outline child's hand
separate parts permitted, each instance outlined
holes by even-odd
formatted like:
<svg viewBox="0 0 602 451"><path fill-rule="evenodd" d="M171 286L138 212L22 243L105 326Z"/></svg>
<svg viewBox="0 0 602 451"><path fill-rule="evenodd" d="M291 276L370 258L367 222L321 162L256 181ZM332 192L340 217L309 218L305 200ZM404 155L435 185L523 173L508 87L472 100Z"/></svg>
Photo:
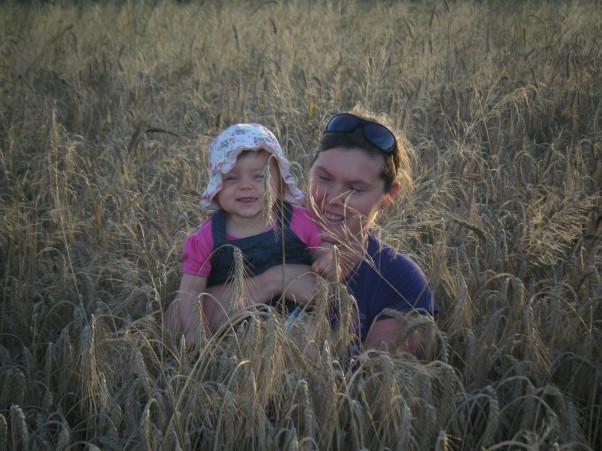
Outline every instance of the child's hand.
<svg viewBox="0 0 602 451"><path fill-rule="evenodd" d="M332 252L328 252L323 255L313 262L312 267L313 272L314 272L322 277L327 280L331 279L334 273Z"/></svg>

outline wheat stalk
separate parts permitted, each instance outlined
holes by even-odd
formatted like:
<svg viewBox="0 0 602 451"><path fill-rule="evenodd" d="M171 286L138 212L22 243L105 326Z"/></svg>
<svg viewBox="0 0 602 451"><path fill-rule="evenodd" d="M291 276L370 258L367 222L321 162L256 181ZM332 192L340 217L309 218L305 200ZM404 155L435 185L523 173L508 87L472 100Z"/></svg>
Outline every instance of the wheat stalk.
<svg viewBox="0 0 602 451"><path fill-rule="evenodd" d="M21 369L16 367L11 367L5 376L1 394L0 395L0 401L2 405L6 405L10 402L16 403L22 405L26 402L27 386L27 380L25 375Z"/></svg>
<svg viewBox="0 0 602 451"><path fill-rule="evenodd" d="M82 332L80 340L79 351L80 359L81 379L80 383L81 387L81 392L89 396L96 392L99 383L98 372L98 367L96 357L96 332L97 326L96 319L93 314L89 325L85 326ZM88 406L92 413L94 409L93 405Z"/></svg>
<svg viewBox="0 0 602 451"><path fill-rule="evenodd" d="M10 426L11 424L12 445L13 449L29 449L30 445L30 437L29 428L27 427L25 415L20 406L12 404L10 408L9 414Z"/></svg>
<svg viewBox="0 0 602 451"><path fill-rule="evenodd" d="M66 450L71 445L72 441L72 437L70 428L68 423L66 419L61 415L60 416L58 422L60 426L60 431L56 443L56 450Z"/></svg>
<svg viewBox="0 0 602 451"><path fill-rule="evenodd" d="M244 256L241 250L237 247L233 247L234 260L233 269L233 275L230 282L231 286L231 292L230 307L231 311L239 311L243 306L242 304L244 291L244 277L245 271Z"/></svg>
<svg viewBox="0 0 602 451"><path fill-rule="evenodd" d="M146 404L143 411L141 418L140 425L140 434L142 441L142 446L146 449L153 449L157 446L153 435L153 426L151 422L151 408L156 402L155 398L150 398Z"/></svg>
<svg viewBox="0 0 602 451"><path fill-rule="evenodd" d="M438 436L437 439L435 446L435 451L449 451L449 438L448 434L444 431L441 431Z"/></svg>
<svg viewBox="0 0 602 451"><path fill-rule="evenodd" d="M7 420L4 414L0 414L0 448L3 449L8 449L10 440Z"/></svg>

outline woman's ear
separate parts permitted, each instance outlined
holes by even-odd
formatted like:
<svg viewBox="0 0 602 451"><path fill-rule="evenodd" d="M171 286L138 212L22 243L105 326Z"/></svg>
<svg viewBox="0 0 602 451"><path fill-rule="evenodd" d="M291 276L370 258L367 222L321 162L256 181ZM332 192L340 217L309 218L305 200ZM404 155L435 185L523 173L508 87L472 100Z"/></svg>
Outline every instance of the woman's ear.
<svg viewBox="0 0 602 451"><path fill-rule="evenodd" d="M391 187L387 193L385 195L380 208L382 210L394 204L395 199L397 196L399 192L400 188L400 184L396 181Z"/></svg>

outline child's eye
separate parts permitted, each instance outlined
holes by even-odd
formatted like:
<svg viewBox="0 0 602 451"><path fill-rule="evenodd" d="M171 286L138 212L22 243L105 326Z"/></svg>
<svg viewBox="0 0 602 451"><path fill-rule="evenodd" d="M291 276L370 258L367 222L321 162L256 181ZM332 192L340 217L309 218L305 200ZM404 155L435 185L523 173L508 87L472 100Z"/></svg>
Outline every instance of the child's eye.
<svg viewBox="0 0 602 451"><path fill-rule="evenodd" d="M237 180L238 179L234 176L225 176L224 179L224 181L229 182L233 182Z"/></svg>
<svg viewBox="0 0 602 451"><path fill-rule="evenodd" d="M256 173L255 178L257 180L263 180L265 176L266 175L262 172L257 174Z"/></svg>
<svg viewBox="0 0 602 451"><path fill-rule="evenodd" d="M359 193L363 192L362 190L358 188L353 186L349 186L349 190L350 190L352 194L355 193Z"/></svg>

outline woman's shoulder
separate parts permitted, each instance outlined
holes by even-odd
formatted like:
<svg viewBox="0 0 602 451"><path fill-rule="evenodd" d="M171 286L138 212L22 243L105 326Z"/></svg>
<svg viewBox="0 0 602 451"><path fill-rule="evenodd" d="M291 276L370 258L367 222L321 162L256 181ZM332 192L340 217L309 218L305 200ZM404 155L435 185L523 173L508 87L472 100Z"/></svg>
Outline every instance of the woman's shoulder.
<svg viewBox="0 0 602 451"><path fill-rule="evenodd" d="M373 236L370 242L368 251L372 250L370 257L373 261L369 265L376 275L376 279L387 282L379 285L383 290L393 294L392 299L399 299L400 295L405 301L410 300L413 306L434 313L438 311L438 307L434 304L426 276L420 266L410 257L406 254L397 250ZM375 288L379 284L374 283Z"/></svg>
<svg viewBox="0 0 602 451"><path fill-rule="evenodd" d="M369 234L368 255L381 272L391 271L392 272L417 272L422 273L422 270L418 264L409 256L404 252L397 250L387 243L380 240L373 234Z"/></svg>

